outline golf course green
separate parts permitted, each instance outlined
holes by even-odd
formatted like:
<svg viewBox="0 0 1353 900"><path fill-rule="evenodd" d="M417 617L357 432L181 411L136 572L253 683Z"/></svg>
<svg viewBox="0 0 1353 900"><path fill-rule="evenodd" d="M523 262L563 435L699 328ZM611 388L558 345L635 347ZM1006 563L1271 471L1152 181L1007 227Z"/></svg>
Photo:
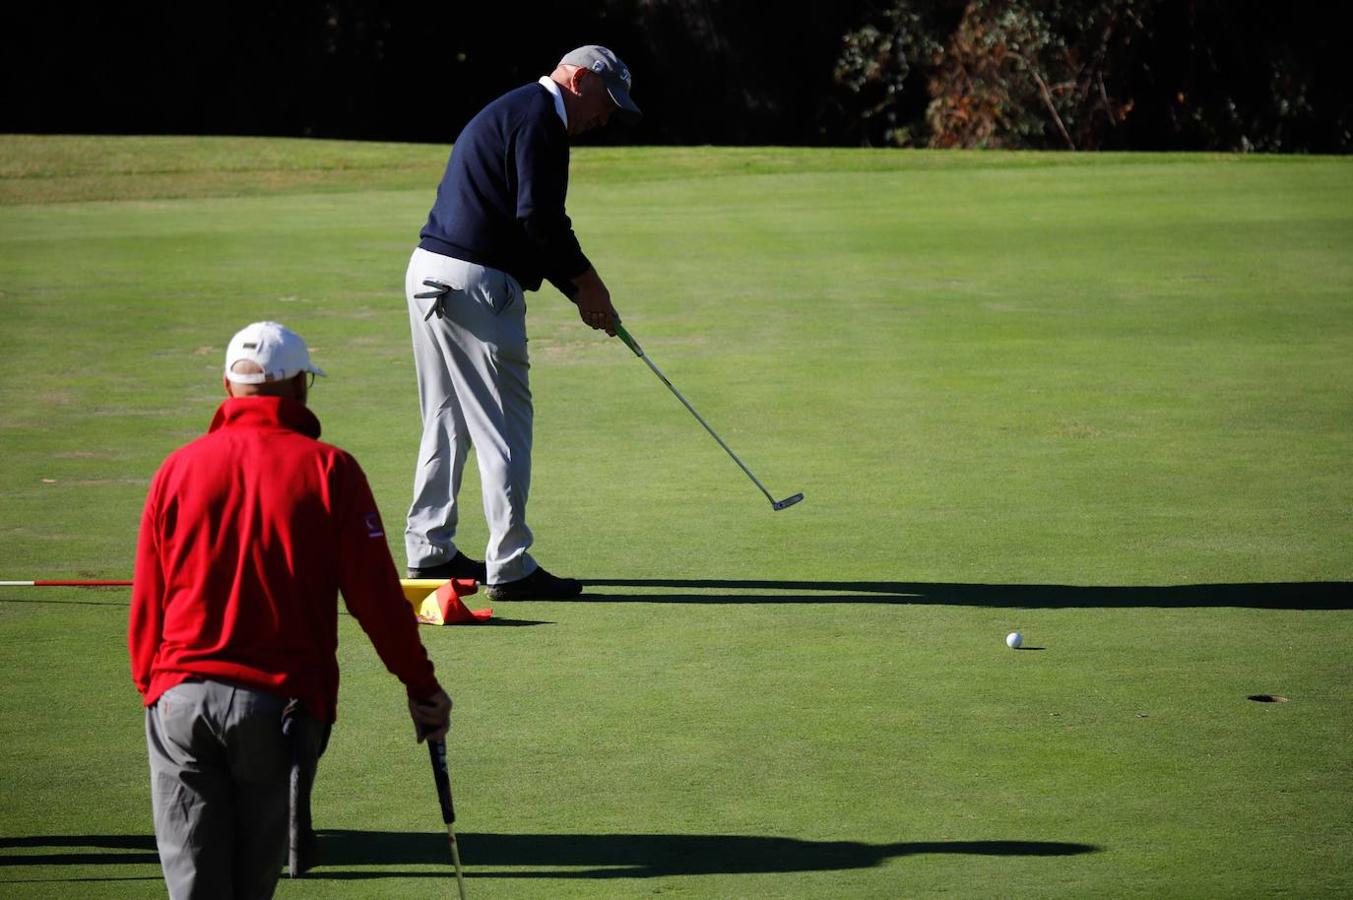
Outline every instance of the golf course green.
<svg viewBox="0 0 1353 900"><path fill-rule="evenodd" d="M575 147L568 210L631 335L777 498L803 491L805 502L779 513L622 342L586 329L552 289L527 296L536 423L531 518L541 564L589 585L577 602L497 604L490 625L421 629L455 708L449 751L468 897L1333 897L1353 892L1353 159L1323 157L961 152L832 149ZM0 137L0 579L128 579L146 485L166 453L204 432L220 399L225 342L246 322L273 318L302 333L327 375L310 395L327 440L353 452L368 473L399 566L419 425L402 278L449 147L249 138ZM125 651L128 589L0 588L0 896L161 897L141 710ZM347 613L341 617L339 719L314 792L323 863L306 880L280 882L279 898L446 896L456 890L426 753L415 744L401 689ZM472 463L463 488L461 547L479 556L486 538Z"/></svg>

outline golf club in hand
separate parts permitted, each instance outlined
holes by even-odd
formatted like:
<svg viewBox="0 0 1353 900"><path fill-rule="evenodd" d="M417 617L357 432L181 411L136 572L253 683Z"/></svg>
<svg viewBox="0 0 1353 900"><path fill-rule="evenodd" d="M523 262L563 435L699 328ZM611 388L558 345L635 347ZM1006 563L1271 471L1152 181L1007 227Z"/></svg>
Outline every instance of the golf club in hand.
<svg viewBox="0 0 1353 900"><path fill-rule="evenodd" d="M740 459L646 355L639 345L618 320L615 323L616 333L630 350L647 364L647 365L707 431L760 490L771 503L773 510L778 511L801 502L804 498L803 493L797 493L778 501L773 496Z"/></svg>

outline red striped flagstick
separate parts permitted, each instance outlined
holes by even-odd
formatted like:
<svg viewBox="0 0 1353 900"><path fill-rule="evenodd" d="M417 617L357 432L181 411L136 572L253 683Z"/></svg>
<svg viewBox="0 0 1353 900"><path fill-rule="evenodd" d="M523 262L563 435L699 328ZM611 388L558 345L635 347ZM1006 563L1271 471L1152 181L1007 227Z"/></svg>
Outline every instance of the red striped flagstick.
<svg viewBox="0 0 1353 900"><path fill-rule="evenodd" d="M6 580L0 582L0 587L18 586L47 587L128 587L132 585L131 580Z"/></svg>
<svg viewBox="0 0 1353 900"><path fill-rule="evenodd" d="M413 606L420 623L443 625L476 623L488 619L492 614L492 609L470 610L459 597L475 593L476 583L468 579L457 579L440 583L436 580L400 579L406 598ZM74 588L129 587L134 583L130 580L100 580L43 579L39 580L0 580L0 589L8 587L65 587ZM423 616L421 612L428 600L436 598L436 607L431 611L438 614L434 617ZM433 590L429 590L429 585L440 585Z"/></svg>

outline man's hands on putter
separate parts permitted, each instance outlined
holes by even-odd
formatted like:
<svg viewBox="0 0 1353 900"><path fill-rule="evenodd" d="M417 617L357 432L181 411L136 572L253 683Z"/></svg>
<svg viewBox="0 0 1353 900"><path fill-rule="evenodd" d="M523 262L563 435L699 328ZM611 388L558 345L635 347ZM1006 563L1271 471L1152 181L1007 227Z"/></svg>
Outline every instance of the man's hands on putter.
<svg viewBox="0 0 1353 900"><path fill-rule="evenodd" d="M434 696L418 701L409 700L409 711L416 727L418 743L426 740L443 741L449 729L449 717L452 706L452 700L443 690L439 690Z"/></svg>
<svg viewBox="0 0 1353 900"><path fill-rule="evenodd" d="M603 330L610 336L615 336L615 323L620 319L612 304L609 291L593 267L572 280L578 290L572 298L578 308L580 317L584 324L596 330Z"/></svg>

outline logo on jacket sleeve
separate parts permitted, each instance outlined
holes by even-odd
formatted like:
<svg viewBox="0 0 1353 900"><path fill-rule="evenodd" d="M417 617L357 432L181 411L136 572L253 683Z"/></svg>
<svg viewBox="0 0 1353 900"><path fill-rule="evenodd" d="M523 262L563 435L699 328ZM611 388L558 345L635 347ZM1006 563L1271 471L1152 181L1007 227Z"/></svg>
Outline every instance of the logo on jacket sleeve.
<svg viewBox="0 0 1353 900"><path fill-rule="evenodd" d="M384 537L384 533L378 512L372 512L365 515L365 523L369 537L376 538Z"/></svg>

